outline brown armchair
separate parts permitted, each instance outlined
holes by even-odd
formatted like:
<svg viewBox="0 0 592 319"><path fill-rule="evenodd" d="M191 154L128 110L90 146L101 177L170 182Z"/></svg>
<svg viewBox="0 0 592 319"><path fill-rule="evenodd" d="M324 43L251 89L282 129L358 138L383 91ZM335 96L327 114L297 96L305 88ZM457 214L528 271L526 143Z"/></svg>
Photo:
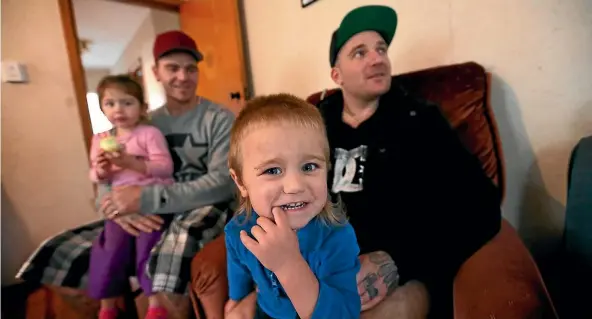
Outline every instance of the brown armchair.
<svg viewBox="0 0 592 319"><path fill-rule="evenodd" d="M492 240L478 251L461 268L454 282L454 301L455 319L491 318L518 319L527 318L557 318L556 313L537 266L513 227L503 219L501 230ZM490 178L499 186L503 194L505 189L503 159L499 136L489 100L490 77L483 67L475 63L465 63L456 65L439 67L396 76L394 78L413 94L438 103L466 146L482 161L484 169ZM223 307L228 295L224 238L220 237L208 245L194 257L192 268L192 287L191 296L197 318L223 319ZM337 90L333 89L312 94L307 100L315 105L323 95L331 94Z"/></svg>

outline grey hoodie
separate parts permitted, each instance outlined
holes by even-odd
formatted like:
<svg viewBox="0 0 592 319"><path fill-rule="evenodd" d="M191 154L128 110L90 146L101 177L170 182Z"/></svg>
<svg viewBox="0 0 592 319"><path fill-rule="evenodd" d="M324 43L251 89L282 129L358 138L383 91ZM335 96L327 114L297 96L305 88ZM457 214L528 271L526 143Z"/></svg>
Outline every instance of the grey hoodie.
<svg viewBox="0 0 592 319"><path fill-rule="evenodd" d="M228 202L232 199L234 186L230 176L227 159L229 150L230 136L230 131L234 121L234 114L225 108L206 99L202 98L197 106L191 110L178 116L171 116L164 106L152 112L151 117L152 124L161 130L166 138L174 163L174 176L176 183L169 185L155 185L143 187L140 211L145 214L156 214L177 213L224 202Z"/></svg>

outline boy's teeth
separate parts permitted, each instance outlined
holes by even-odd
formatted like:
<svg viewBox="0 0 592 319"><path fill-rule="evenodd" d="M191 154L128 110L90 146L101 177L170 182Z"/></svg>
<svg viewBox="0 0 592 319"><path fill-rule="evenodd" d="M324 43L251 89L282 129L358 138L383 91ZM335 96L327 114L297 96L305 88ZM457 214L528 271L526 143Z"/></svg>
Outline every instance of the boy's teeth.
<svg viewBox="0 0 592 319"><path fill-rule="evenodd" d="M297 203L292 203L280 206L283 208L281 209L287 210L292 209L296 209L300 208L304 206L304 203L302 202L295 202Z"/></svg>

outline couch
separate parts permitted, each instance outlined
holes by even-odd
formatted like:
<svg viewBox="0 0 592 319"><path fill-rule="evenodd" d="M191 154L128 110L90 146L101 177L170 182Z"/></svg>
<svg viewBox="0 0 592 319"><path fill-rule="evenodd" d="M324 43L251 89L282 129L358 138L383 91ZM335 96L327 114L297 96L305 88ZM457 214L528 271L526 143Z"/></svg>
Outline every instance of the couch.
<svg viewBox="0 0 592 319"><path fill-rule="evenodd" d="M455 279L454 288L454 310L456 319L497 318L512 319L535 318L557 318L555 310L537 266L529 252L512 226L504 218L500 231L492 240L473 255L460 269ZM463 142L482 162L484 171L500 189L503 195L505 190L504 165L501 144L493 112L490 103L489 91L491 78L484 68L476 63L471 62L461 64L432 68L395 76L394 78L413 94L438 103ZM224 237L220 236L208 245L194 257L192 265L192 279L190 296L197 318L219 319L223 318L223 307L228 297ZM315 105L323 96L334 93L336 89L313 93L307 100Z"/></svg>
<svg viewBox="0 0 592 319"><path fill-rule="evenodd" d="M41 285L29 292L25 305L26 318L35 319L96 319L99 308L99 302L90 298L84 290L48 285ZM130 283L129 289L123 297L118 298L117 304L121 311L120 318L144 318L148 307L148 300L140 290L138 285L134 283ZM186 319L192 317L191 303L187 296L168 294L161 294L160 299L162 303L168 310L170 319Z"/></svg>

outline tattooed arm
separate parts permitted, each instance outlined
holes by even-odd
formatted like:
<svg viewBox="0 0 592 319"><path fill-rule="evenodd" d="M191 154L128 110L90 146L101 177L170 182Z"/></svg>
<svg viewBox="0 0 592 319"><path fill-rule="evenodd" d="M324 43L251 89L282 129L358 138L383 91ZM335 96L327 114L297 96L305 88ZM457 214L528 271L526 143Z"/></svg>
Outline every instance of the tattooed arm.
<svg viewBox="0 0 592 319"><path fill-rule="evenodd" d="M358 289L362 304L362 311L368 310L376 305L393 292L398 287L399 279L398 269L393 260L386 252L380 251L365 254L360 256L361 268L357 275Z"/></svg>

